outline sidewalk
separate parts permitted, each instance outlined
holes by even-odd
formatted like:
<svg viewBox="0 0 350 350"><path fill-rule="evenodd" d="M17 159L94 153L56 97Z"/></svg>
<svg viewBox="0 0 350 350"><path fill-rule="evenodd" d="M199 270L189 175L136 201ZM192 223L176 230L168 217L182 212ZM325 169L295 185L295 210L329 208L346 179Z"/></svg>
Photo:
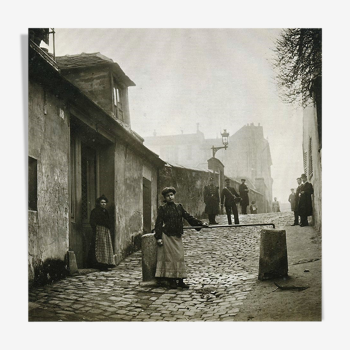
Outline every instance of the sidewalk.
<svg viewBox="0 0 350 350"><path fill-rule="evenodd" d="M311 227L286 226L287 246L288 253L289 277L287 280L279 279L272 281L257 281L253 291L249 295L241 307L241 311L234 320L239 321L322 321L322 273L321 242L320 235ZM274 282L282 286L306 286L310 288L301 291L295 290L282 290L277 288Z"/></svg>
<svg viewBox="0 0 350 350"><path fill-rule="evenodd" d="M260 233L261 227L203 229L199 232L192 230L187 230L183 236L188 274L189 290L148 287L142 285L141 252L134 253L115 268L107 272L97 272L71 277L53 284L31 290L29 297L29 321L36 321L233 321L306 320L321 320L321 246L313 227L293 227L289 226L293 219L290 213L275 213L241 216L240 223L274 222L277 228L286 227L289 270L290 278L286 281L278 281L281 285L310 286L303 291L285 290L278 290L272 281L257 281L258 272ZM220 216L216 219L222 224L228 223L225 216Z"/></svg>

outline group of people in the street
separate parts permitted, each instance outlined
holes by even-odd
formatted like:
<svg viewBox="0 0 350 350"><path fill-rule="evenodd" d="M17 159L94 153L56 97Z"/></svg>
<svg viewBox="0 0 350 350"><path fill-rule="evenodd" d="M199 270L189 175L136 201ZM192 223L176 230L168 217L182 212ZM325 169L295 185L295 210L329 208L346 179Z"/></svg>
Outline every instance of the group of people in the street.
<svg viewBox="0 0 350 350"><path fill-rule="evenodd" d="M182 239L183 229L183 217L191 226L197 226L196 230L200 231L202 227L207 227L208 224L194 217L188 213L180 203L175 203L176 188L172 187L165 187L162 192L164 200L164 204L159 207L154 231L156 240L158 246L157 255L157 263L155 276L159 283L166 283L169 288L178 288L176 287L188 288L188 285L184 283L184 278L187 278ZM106 206L108 202L107 197L103 195L96 199L96 207L91 211L90 218L90 223L93 233L89 254L89 259L93 267L103 270L115 266L110 228L110 219ZM214 217L220 213L220 203L221 205L221 212L225 205L228 223L232 225L231 215L233 214L235 224L239 224L239 219L237 205L240 202L242 209L242 213L246 214L249 203L248 188L245 184L245 179L242 179L238 194L234 187L230 186L230 179L225 179L225 186L222 191L220 198L219 195L219 189L215 186L213 177L210 177L209 185L204 188L204 199L206 206L205 211L208 215L209 223L213 225L217 224ZM254 202L252 202L251 210L258 212Z"/></svg>
<svg viewBox="0 0 350 350"><path fill-rule="evenodd" d="M199 232L203 227L208 227L208 223L202 221L189 214L180 203L175 202L176 189L172 187L165 187L162 192L164 204L159 207L155 227L155 237L157 245L157 263L155 276L160 284L164 283L170 288L190 288L183 280L187 277L182 238L183 232L183 218ZM241 203L242 214L246 214L249 203L248 189L243 178L238 193L230 184L230 179L226 178L224 187L219 198L219 190L214 183L214 178L210 178L209 184L204 189L205 212L208 214L209 224L216 225L215 216L220 213L219 205L221 204L221 212L224 205L230 226L232 222L231 215L233 214L235 224L239 224L239 218L237 204ZM111 236L109 215L106 207L108 199L103 195L96 200L96 208L91 211L90 222L93 232L93 237L90 249L90 258L94 266L102 270L115 266ZM307 216L312 215L312 201L313 187L307 180L306 174L302 174L298 180L298 186L295 192L293 188L289 199L295 218L293 225L298 225L300 216L300 226L308 226ZM273 206L275 212L281 211L276 197ZM257 213L257 208L253 200L250 207L252 213Z"/></svg>
<svg viewBox="0 0 350 350"><path fill-rule="evenodd" d="M308 216L312 216L313 211L312 202L312 197L311 197L314 192L312 184L308 180L306 175L302 174L300 178L297 178L298 185L295 192L292 187L291 193L288 199L291 205L291 209L294 213L294 222L291 226L300 225L301 227L308 226ZM298 220L300 216L300 221Z"/></svg>
<svg viewBox="0 0 350 350"><path fill-rule="evenodd" d="M241 183L239 187L239 195L235 188L230 185L230 179L228 178L225 179L225 186L222 191L219 197L219 189L214 183L214 179L212 176L209 181L209 185L204 187L204 192L205 212L208 216L209 224L214 225L218 223L214 220L216 215L220 214L220 206L223 213L223 207L225 207L226 212L229 226L232 222L231 216L233 213L234 219L234 223L239 225L239 218L238 213L237 204L241 204L241 210L242 214L247 214L247 208L249 204L249 194L248 196L249 189L245 183L246 179L241 179ZM257 214L257 207L255 201L252 201L250 208L251 214Z"/></svg>

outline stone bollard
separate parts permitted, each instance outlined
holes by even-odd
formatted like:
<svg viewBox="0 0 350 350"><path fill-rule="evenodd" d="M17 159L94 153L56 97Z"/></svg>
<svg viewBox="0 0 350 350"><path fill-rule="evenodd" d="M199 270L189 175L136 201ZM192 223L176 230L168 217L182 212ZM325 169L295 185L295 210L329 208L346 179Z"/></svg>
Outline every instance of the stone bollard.
<svg viewBox="0 0 350 350"><path fill-rule="evenodd" d="M73 275L77 273L78 273L78 269L77 265L76 258L74 251L68 251L67 254L68 265L68 269L70 274Z"/></svg>
<svg viewBox="0 0 350 350"><path fill-rule="evenodd" d="M286 230L265 229L261 230L260 243L259 273L258 278L260 280L264 280L274 278L284 277L288 276L288 262L287 255L286 234Z"/></svg>
<svg viewBox="0 0 350 350"><path fill-rule="evenodd" d="M144 283L149 283L151 284L156 283L155 274L156 270L157 258L157 245L156 241L154 237L154 233L150 233L148 234L144 234L142 237L141 247L142 251L142 278Z"/></svg>

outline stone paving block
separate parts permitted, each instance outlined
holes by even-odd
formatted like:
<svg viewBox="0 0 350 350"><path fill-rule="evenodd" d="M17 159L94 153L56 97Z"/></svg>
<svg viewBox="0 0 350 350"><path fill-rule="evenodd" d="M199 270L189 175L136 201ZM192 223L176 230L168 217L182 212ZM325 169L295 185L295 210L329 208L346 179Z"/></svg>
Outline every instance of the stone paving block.
<svg viewBox="0 0 350 350"><path fill-rule="evenodd" d="M121 320L119 321L123 320L121 318L122 316L118 314L112 314L114 315L110 315L110 318L114 320L114 321Z"/></svg>
<svg viewBox="0 0 350 350"><path fill-rule="evenodd" d="M103 310L94 308L95 309L91 309L87 311L89 313L98 314L103 312Z"/></svg>
<svg viewBox="0 0 350 350"><path fill-rule="evenodd" d="M118 303L113 303L113 306L116 307L122 307L130 305L130 302L116 302Z"/></svg>
<svg viewBox="0 0 350 350"><path fill-rule="evenodd" d="M81 312L86 312L92 309L89 307L84 307L78 310Z"/></svg>
<svg viewBox="0 0 350 350"><path fill-rule="evenodd" d="M117 297L111 296L113 297L109 297L108 300L115 301L120 301L123 299L121 297Z"/></svg>
<svg viewBox="0 0 350 350"><path fill-rule="evenodd" d="M117 310L117 308L113 307L109 307L111 306L104 308L102 309L105 310L107 312L116 312Z"/></svg>

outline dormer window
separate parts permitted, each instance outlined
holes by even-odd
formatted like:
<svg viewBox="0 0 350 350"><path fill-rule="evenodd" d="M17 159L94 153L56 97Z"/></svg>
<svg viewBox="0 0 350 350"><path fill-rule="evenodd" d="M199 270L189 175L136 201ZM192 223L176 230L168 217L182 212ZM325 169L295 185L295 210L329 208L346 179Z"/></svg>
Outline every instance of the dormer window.
<svg viewBox="0 0 350 350"><path fill-rule="evenodd" d="M114 112L115 116L117 119L124 120L123 110L122 97L122 91L119 87L115 85L113 88L113 96L114 108Z"/></svg>

